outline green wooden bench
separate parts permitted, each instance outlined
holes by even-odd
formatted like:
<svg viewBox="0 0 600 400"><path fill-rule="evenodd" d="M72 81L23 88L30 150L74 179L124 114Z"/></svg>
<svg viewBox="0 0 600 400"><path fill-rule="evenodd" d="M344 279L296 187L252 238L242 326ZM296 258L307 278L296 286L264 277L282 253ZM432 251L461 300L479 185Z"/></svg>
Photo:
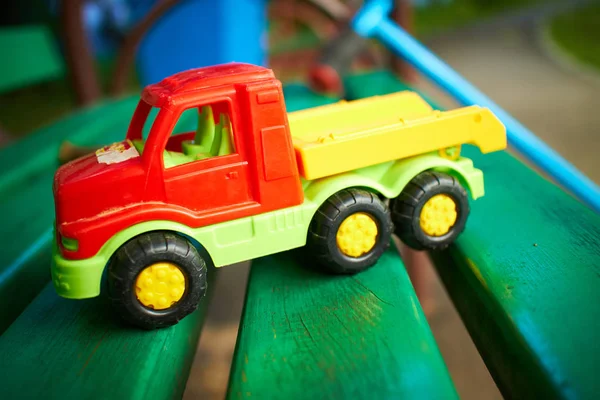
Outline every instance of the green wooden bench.
<svg viewBox="0 0 600 400"><path fill-rule="evenodd" d="M0 66L0 94L9 93L12 95L4 101L0 101L0 147L2 147L12 139L12 128L28 116L15 115L13 91L25 88L30 86L55 80L65 75L65 67L49 27L42 25L30 25L26 26L0 26L0 48L4 54Z"/></svg>
<svg viewBox="0 0 600 400"><path fill-rule="evenodd" d="M28 26L0 27L0 47L3 51L3 60L0 64L0 93L64 76L64 66L56 47L51 32L46 26Z"/></svg>
<svg viewBox="0 0 600 400"><path fill-rule="evenodd" d="M505 397L591 398L600 388L592 373L600 352L594 344L599 315L600 218L504 152L483 156L468 148L467 152L486 173L487 197L475 202L467 229L456 245L435 257L436 266L478 348ZM51 185L59 144L64 138L86 146L122 139L137 99L128 98L87 109L0 151L0 208L3 214L0 281L0 392L3 398L125 398L180 398L185 387L209 299L192 315L169 329L147 332L122 327L113 317L103 298L75 302L57 297L49 283L50 238L53 216ZM252 266L227 397L232 398L454 398L458 397L397 250L392 246L375 268L352 277L327 277L311 270L300 250L254 260ZM388 73L371 73L348 78L348 94L356 98L406 89ZM313 95L300 85L286 87L287 109L296 110L337 100Z"/></svg>

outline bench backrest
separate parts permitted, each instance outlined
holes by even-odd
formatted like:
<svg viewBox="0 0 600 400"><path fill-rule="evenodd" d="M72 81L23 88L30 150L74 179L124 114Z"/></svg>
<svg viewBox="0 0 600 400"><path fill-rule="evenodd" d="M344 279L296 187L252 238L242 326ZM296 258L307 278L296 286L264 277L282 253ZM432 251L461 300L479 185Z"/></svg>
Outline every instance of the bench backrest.
<svg viewBox="0 0 600 400"><path fill-rule="evenodd" d="M63 77L65 71L65 67L60 55L54 38L49 28L41 25L28 26L6 27L0 28L0 45L3 55L0 65L0 93L22 88L41 82Z"/></svg>

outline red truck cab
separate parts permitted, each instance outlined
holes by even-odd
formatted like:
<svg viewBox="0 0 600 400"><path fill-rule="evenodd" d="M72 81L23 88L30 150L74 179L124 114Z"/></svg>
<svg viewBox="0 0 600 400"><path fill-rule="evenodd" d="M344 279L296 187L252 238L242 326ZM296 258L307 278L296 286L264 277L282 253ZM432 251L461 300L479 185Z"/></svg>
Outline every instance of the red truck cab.
<svg viewBox="0 0 600 400"><path fill-rule="evenodd" d="M289 128L281 84L269 69L252 65L234 63L181 72L145 89L130 124L125 140L63 166L56 174L55 183L57 244L64 258L75 260L93 256L112 235L137 223L156 220L171 220L195 228L301 204L304 198ZM193 139L195 132L176 132L176 125L183 113L190 110L200 110L205 106L211 106L215 116L226 114L231 124L232 150L229 154L193 160L173 165L166 165L165 157L182 151L182 142ZM153 111L157 113L146 139L143 134ZM84 192L86 202L80 202Z"/></svg>

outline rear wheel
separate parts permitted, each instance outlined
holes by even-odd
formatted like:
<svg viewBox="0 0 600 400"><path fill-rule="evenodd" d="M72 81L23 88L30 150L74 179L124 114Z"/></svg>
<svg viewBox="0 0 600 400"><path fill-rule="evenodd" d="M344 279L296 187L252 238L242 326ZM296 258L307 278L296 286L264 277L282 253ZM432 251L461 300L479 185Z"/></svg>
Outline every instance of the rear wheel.
<svg viewBox="0 0 600 400"><path fill-rule="evenodd" d="M312 255L316 257L319 264L331 272L341 274L353 274L364 270L374 265L389 245L393 230L393 226L388 208L378 196L366 190L353 188L340 191L332 196L320 207L311 223L307 240L307 246Z"/></svg>
<svg viewBox="0 0 600 400"><path fill-rule="evenodd" d="M175 234L169 233L148 233L132 239L118 250L109 267L108 282L109 296L113 306L125 321L146 329L162 328L173 325L195 310L206 291L206 263L190 242Z"/></svg>
<svg viewBox="0 0 600 400"><path fill-rule="evenodd" d="M408 246L417 250L441 250L450 245L464 229L470 211L467 192L454 177L448 174L428 171L418 175L410 182L399 196L391 202L392 216L396 229L397 236Z"/></svg>

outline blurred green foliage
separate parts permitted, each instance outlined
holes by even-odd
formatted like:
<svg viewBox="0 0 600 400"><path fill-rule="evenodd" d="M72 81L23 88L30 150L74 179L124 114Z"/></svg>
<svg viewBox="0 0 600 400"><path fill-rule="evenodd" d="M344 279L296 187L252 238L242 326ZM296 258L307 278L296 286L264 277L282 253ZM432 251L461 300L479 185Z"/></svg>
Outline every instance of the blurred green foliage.
<svg viewBox="0 0 600 400"><path fill-rule="evenodd" d="M539 5L555 3L560 3L562 0L453 0L452 2L435 4L425 8L416 9L414 18L415 32L417 36L424 36L442 31L448 29L463 26L481 19L492 17L500 13L509 13L528 7Z"/></svg>
<svg viewBox="0 0 600 400"><path fill-rule="evenodd" d="M550 26L550 30L552 37L559 46L582 62L590 66L600 69L600 2L559 16L553 19Z"/></svg>

